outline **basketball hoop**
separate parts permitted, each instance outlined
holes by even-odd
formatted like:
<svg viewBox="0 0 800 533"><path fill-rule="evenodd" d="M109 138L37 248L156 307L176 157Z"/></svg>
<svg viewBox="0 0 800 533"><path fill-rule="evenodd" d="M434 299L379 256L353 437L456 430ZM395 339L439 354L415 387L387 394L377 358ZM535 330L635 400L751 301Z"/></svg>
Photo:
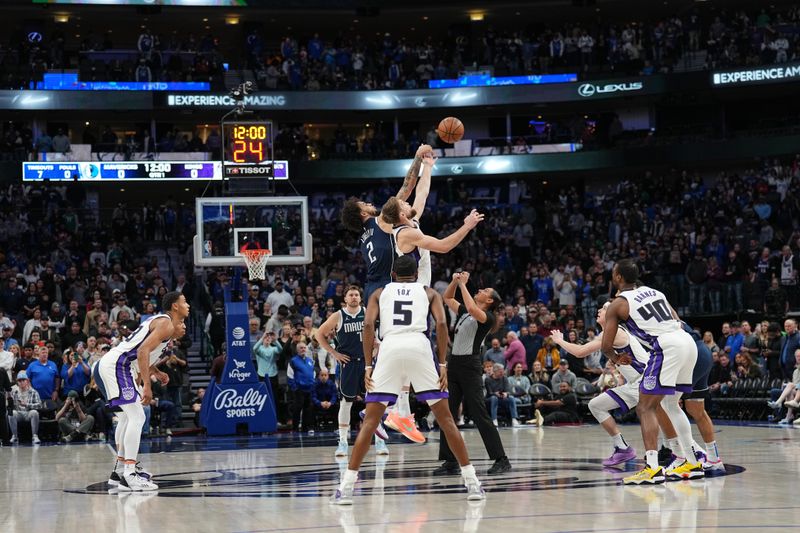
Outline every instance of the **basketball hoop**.
<svg viewBox="0 0 800 533"><path fill-rule="evenodd" d="M255 249L242 249L241 252L245 260L247 266L250 279L257 279L261 280L265 279L265 270L268 258L272 255L270 249L253 248Z"/></svg>

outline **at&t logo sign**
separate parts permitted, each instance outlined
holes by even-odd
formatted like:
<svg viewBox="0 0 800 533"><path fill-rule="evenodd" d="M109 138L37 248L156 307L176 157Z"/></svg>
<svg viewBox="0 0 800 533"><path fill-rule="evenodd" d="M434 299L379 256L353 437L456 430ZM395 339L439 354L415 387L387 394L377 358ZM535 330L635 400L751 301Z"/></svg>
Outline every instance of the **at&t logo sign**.
<svg viewBox="0 0 800 533"><path fill-rule="evenodd" d="M232 346L245 346L246 342L244 339L245 334L245 330L241 327L235 327L232 331L232 336L236 340L232 341Z"/></svg>

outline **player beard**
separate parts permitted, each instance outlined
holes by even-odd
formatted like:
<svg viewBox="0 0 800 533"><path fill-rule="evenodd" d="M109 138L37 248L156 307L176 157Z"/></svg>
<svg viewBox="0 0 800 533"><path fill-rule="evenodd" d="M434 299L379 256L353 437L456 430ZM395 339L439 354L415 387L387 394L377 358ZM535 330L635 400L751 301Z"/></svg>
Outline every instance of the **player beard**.
<svg viewBox="0 0 800 533"><path fill-rule="evenodd" d="M415 219L417 215L417 211L413 208L411 208L410 212L409 212L407 217L410 221L411 220Z"/></svg>

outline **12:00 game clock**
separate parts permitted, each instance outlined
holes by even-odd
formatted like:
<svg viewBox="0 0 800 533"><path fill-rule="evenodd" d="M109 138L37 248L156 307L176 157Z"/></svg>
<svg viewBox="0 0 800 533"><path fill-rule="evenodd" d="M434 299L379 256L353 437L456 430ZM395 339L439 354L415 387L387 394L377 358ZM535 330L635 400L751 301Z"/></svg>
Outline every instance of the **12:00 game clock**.
<svg viewBox="0 0 800 533"><path fill-rule="evenodd" d="M232 121L222 123L223 133L224 151L223 160L225 177L272 177L273 167L273 131L272 123L268 121Z"/></svg>

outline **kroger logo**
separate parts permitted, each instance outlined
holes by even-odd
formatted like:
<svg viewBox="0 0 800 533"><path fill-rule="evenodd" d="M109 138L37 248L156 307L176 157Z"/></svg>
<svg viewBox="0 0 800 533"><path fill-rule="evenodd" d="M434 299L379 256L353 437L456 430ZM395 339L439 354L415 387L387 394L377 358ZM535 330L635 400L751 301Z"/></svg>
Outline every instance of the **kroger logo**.
<svg viewBox="0 0 800 533"><path fill-rule="evenodd" d="M246 366L247 362L245 361L238 361L234 360L235 367L229 374L229 378L239 380L237 381L242 382L250 378L251 373L243 370Z"/></svg>
<svg viewBox="0 0 800 533"><path fill-rule="evenodd" d="M583 97L590 97L596 94L612 93L617 92L637 91L643 89L643 82L631 82L629 83L620 83L601 85L596 85L588 83L582 84L578 87L578 94Z"/></svg>
<svg viewBox="0 0 800 533"><path fill-rule="evenodd" d="M235 339L240 340L244 337L245 333L244 329L240 327L236 327L232 330L232 334Z"/></svg>

